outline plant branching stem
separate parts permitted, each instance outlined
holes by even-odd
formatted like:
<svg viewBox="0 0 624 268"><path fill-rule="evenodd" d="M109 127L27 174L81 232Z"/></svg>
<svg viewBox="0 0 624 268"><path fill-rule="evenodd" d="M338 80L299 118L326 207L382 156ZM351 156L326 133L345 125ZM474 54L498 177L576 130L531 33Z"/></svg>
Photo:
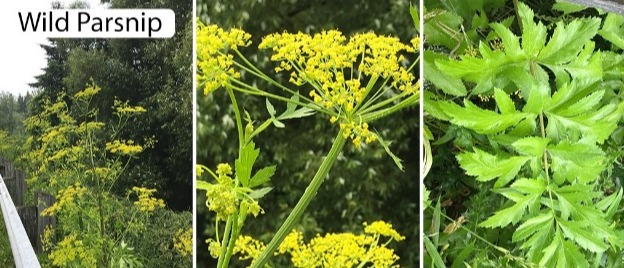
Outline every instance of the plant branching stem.
<svg viewBox="0 0 624 268"><path fill-rule="evenodd" d="M340 130L332 145L330 150L310 183L302 196L294 208L265 249L253 265L252 268L264 267L268 260L272 257L274 252L288 234L293 229L294 225L298 223L307 207L316 194L323 181L336 161L345 144L346 139L344 138L342 129Z"/></svg>

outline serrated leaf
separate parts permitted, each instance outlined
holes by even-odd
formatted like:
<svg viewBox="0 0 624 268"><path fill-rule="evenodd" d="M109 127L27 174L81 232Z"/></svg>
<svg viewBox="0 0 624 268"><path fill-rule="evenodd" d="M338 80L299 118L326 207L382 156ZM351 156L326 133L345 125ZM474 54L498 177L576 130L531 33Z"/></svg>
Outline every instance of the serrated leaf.
<svg viewBox="0 0 624 268"><path fill-rule="evenodd" d="M616 112L618 107L610 104L604 106L600 109L592 113L571 117L562 116L548 112L546 114L548 118L548 125L546 129L547 135L561 140L568 139L577 139L582 137L594 140L599 143L603 142L614 132L617 127L617 123L620 115L613 117L614 112Z"/></svg>
<svg viewBox="0 0 624 268"><path fill-rule="evenodd" d="M467 174L471 176L476 176L478 181L488 181L497 178L499 178L495 185L497 188L505 185L515 177L521 168L530 158L525 156L514 156L507 158L505 158L490 154L475 148L475 152L466 152L458 155L457 157L458 161Z"/></svg>
<svg viewBox="0 0 624 268"><path fill-rule="evenodd" d="M590 111L599 104L603 97L605 92L604 90L599 90L585 97L573 104L556 113L561 116L570 117L576 116Z"/></svg>
<svg viewBox="0 0 624 268"><path fill-rule="evenodd" d="M241 151L241 153L235 163L236 176L243 186L244 187L249 187L249 182L251 175L252 168L256 160L259 155L259 149L255 149L255 145L254 142L249 142Z"/></svg>
<svg viewBox="0 0 624 268"><path fill-rule="evenodd" d="M434 63L437 59L443 59L447 58L447 56L437 53L430 51L425 51L424 54L425 55L423 65L424 65L425 75L430 82L445 93L450 95L457 96L465 96L467 92L466 88L460 78L450 76L440 71Z"/></svg>
<svg viewBox="0 0 624 268"><path fill-rule="evenodd" d="M501 113L502 114L507 114L516 112L515 106L513 101L506 92L500 89L496 88L494 90L494 98Z"/></svg>
<svg viewBox="0 0 624 268"><path fill-rule="evenodd" d="M251 198L256 200L261 198L263 197L273 189L272 187L265 187L255 190L253 190L249 195Z"/></svg>
<svg viewBox="0 0 624 268"><path fill-rule="evenodd" d="M530 57L536 57L539 53L540 50L544 47L546 39L546 28L541 22L541 21L535 24L534 19L534 14L532 10L525 5L518 5L518 12L520 20L522 24L522 47L526 54Z"/></svg>
<svg viewBox="0 0 624 268"><path fill-rule="evenodd" d="M440 108L450 117L453 124L459 125L473 130L482 134L491 134L501 132L517 124L522 120L532 115L533 114L523 113L500 114L492 111L481 109L466 99L464 102L465 108L450 102L445 102L439 103Z"/></svg>
<svg viewBox="0 0 624 268"><path fill-rule="evenodd" d="M596 18L589 19L576 19L566 24L560 21L556 23L556 26L552 36L546 45L541 51L538 57L539 62L547 64L557 65L569 62L575 58L586 43L597 34L600 24L600 19Z"/></svg>
<svg viewBox="0 0 624 268"><path fill-rule="evenodd" d="M545 138L532 136L530 137L522 138L513 143L512 146L521 154L541 158L545 150L551 139Z"/></svg>
<svg viewBox="0 0 624 268"><path fill-rule="evenodd" d="M274 175L276 168L275 164L274 166L270 166L263 168L256 172L249 182L249 188L253 188L263 184L268 181L270 180L270 178Z"/></svg>
<svg viewBox="0 0 624 268"><path fill-rule="evenodd" d="M513 242L516 242L524 240L544 228L552 228L553 226L554 216L550 210L549 212L544 214L540 214L529 219L519 226L513 234L512 239Z"/></svg>
<svg viewBox="0 0 624 268"><path fill-rule="evenodd" d="M268 112L271 116L272 118L276 113L276 111L274 107L271 103L267 97L266 102L266 107Z"/></svg>
<svg viewBox="0 0 624 268"><path fill-rule="evenodd" d="M506 56L515 61L525 60L524 53L520 47L520 42L518 37L513 34L509 28L501 24L497 23L491 23L491 28L495 30L497 34L500 38L505 48L505 52Z"/></svg>
<svg viewBox="0 0 624 268"><path fill-rule="evenodd" d="M590 231L584 230L589 226L584 226L575 221L560 220L556 221L566 237L576 242L580 246L586 249L595 253L605 252L608 248L607 244L601 239L603 238L595 237Z"/></svg>
<svg viewBox="0 0 624 268"><path fill-rule="evenodd" d="M514 224L518 223L523 216L528 206L532 206L539 201L540 197L539 195L527 195L516 203L510 207L497 211L494 215L490 217L485 221L479 224L479 226L484 227L492 228L499 227L504 227L510 224Z"/></svg>
<svg viewBox="0 0 624 268"><path fill-rule="evenodd" d="M602 36L602 37L621 49L624 49L624 18L620 15L613 13L608 13L600 30L598 34Z"/></svg>
<svg viewBox="0 0 624 268"><path fill-rule="evenodd" d="M534 82L530 88L528 92L527 102L525 106L523 107L522 112L529 112L537 114L541 112L547 105L550 100L550 88L547 84Z"/></svg>
<svg viewBox="0 0 624 268"><path fill-rule="evenodd" d="M533 179L521 178L523 179L517 179L513 184L512 182L511 188L518 191L522 193L528 194L541 195L546 189L546 185L545 180L541 178Z"/></svg>
<svg viewBox="0 0 624 268"><path fill-rule="evenodd" d="M605 211L605 213L608 219L610 219L615 213L622 199L624 193L622 188L620 188L617 192L617 193L612 194L598 202L596 205L597 208L603 211Z"/></svg>
<svg viewBox="0 0 624 268"><path fill-rule="evenodd" d="M573 144L567 141L563 141L556 145L548 146L548 152L552 160L552 165L553 177L555 181L562 182L565 180L571 182L578 179L583 183L587 183L595 180L605 167L605 159L604 152L594 144L588 143L577 142Z"/></svg>

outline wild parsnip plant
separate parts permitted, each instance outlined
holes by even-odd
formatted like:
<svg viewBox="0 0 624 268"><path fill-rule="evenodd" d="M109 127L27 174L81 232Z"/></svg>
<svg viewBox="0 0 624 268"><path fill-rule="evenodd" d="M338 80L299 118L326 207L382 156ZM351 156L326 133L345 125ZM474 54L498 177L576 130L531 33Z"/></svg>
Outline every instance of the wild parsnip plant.
<svg viewBox="0 0 624 268"><path fill-rule="evenodd" d="M291 230L301 217L336 161L347 140L356 148L363 148L365 144L377 143L384 147L399 168L403 168L399 159L390 151L388 142L372 129L371 123L405 108L418 104L420 83L416 80L413 69L418 60L409 60L406 55L417 55L418 38L414 38L410 44L403 44L396 38L367 33L357 34L349 38L335 30L325 31L312 35L300 33L284 33L265 36L257 48L272 51L271 60L277 62L276 72L286 72L290 77L290 85L282 85L256 67L239 52L239 47L251 46L250 35L239 29L224 30L215 25L204 25L199 21L197 33L197 77L200 88L207 94L221 88L227 91L233 105L238 135L239 155L233 165L226 163L219 164L215 170L204 166L198 166L198 175L209 174L208 179L197 181L197 188L206 191L208 208L216 213L215 237L208 239L209 249L214 258L218 258L218 267L227 267L232 254L236 252L247 252L245 258L252 259L252 267L264 267L285 239L293 240ZM260 155L260 149L256 149L253 140L270 125L280 128L287 126L282 121L316 115L326 116L330 122L336 125L337 134L330 150L301 198L268 245L239 234L248 214L256 216L263 212L257 201L272 189L262 186L269 181L277 167L272 165L254 170L254 164ZM269 118L259 125L255 125L250 115L246 114L247 125L243 126L243 117L235 93L265 97ZM350 259L355 267L361 267L374 262L369 252L386 250L390 257L384 267L389 266L399 258L383 245L378 244L379 235L371 242L370 238L359 237L370 246L369 251L357 251L357 258ZM307 245L301 243L280 249L281 253L291 252L293 264L299 267L313 267L314 255L299 254L299 249L308 248L327 239L335 239L334 235L328 235L324 238L312 241ZM284 95L272 93L245 82L241 77L241 73L260 79L281 90ZM270 100L285 102L287 109L279 114ZM225 228L219 225L225 221ZM354 234L340 234L346 237ZM396 241L401 237L396 234Z"/></svg>
<svg viewBox="0 0 624 268"><path fill-rule="evenodd" d="M620 206L622 189L608 195L599 189L600 181L604 179L610 159L603 146L617 128L624 111L624 104L619 97L613 97L614 89L606 80L608 67L603 54L592 40L600 30L600 18L582 18L553 24L551 33L542 22L536 23L533 11L526 5L517 3L521 35L516 35L507 27L499 23L490 24L494 34L501 40L495 44L480 43L476 49L457 59L440 59L435 62L437 68L445 74L474 86L470 91L460 95L465 96L461 104L440 98L427 100L427 108L432 116L467 130L482 138L470 149L461 152L455 157L467 174L482 182L495 181L491 190L505 197L509 201L478 226L486 228L499 228L512 227L514 231L510 241L517 247L509 250L493 246L508 255L511 251L521 252L529 264L545 267L583 267L598 266L607 263L621 263L622 237L621 225L613 218ZM483 103L493 99L494 105L485 107L474 104L465 94L481 96Z"/></svg>
<svg viewBox="0 0 624 268"><path fill-rule="evenodd" d="M115 125L108 125L97 120L99 112L89 105L101 90L96 84L90 84L83 90L71 96L61 94L54 103L46 102L41 113L26 119L25 124L29 133L40 133L36 136L29 136L26 146L31 149L24 157L30 161L30 173L29 185L54 194L57 202L40 213L44 216L56 215L59 223L56 229L47 229L43 235L44 247L50 252L48 258L52 265L63 267L126 267L143 267L144 260L135 255L133 247L127 243L133 239L146 236L148 231L146 224L154 211L164 207L163 200L155 197L156 190L137 186L127 191L127 201L110 194L111 190L135 155L140 153L154 141L148 138L143 145L133 140L120 138L119 134L131 117L139 116L147 111L143 107L130 105L126 102L115 101L112 109L118 120ZM54 237L58 238L56 244L51 243Z"/></svg>

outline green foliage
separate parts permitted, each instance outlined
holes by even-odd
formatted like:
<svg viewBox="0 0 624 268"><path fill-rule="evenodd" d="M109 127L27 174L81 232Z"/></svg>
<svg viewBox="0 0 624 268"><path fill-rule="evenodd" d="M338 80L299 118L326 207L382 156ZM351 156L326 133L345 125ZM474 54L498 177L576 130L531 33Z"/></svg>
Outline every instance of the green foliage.
<svg viewBox="0 0 624 268"><path fill-rule="evenodd" d="M612 66L603 62L605 52L598 50L593 40L601 31L601 18L576 18L545 25L526 4L518 3L515 7L520 35L502 23L489 23L491 30L486 40L492 36L497 42L480 42L475 50L466 49L456 60L437 52L430 54L429 65L435 66L432 84L442 90L427 97L425 109L436 119L449 122L451 126L435 125L450 129L459 128L470 133L469 142L459 142L461 137L455 133L455 142L464 149L455 157L466 174L484 182L497 179L495 183L485 185L504 197L506 201L495 206L487 219L472 218L478 226L488 228L506 228L513 236L494 241L485 236L477 237L508 257L512 252L524 256L511 258L542 267L583 267L607 265L600 260L605 256L621 256L622 248L619 219L613 217L609 208L620 207L621 189L610 195L601 191L598 185L602 180L609 180L607 169L614 159L607 156L612 135L617 129L624 107L620 97L606 98L606 94L618 94L621 76L614 79L606 74ZM616 27L611 14L605 20L603 27ZM461 19L448 27L456 29L463 23ZM457 104L454 96L463 96L463 105ZM450 77L452 82L443 82L444 77ZM466 14L453 13L459 19ZM475 96L479 96L480 102L473 101ZM500 246L512 247L508 251Z"/></svg>

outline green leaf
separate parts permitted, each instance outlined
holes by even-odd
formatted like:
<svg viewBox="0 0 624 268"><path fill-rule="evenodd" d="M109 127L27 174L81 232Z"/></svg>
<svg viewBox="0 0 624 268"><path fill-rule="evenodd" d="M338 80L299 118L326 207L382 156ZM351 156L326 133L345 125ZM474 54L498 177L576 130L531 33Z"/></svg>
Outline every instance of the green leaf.
<svg viewBox="0 0 624 268"><path fill-rule="evenodd" d="M439 253L437 248L432 242L429 238L428 236L423 236L425 245L425 248L429 256L431 256L435 265L434 267L440 268L444 268L446 267L443 260Z"/></svg>
<svg viewBox="0 0 624 268"><path fill-rule="evenodd" d="M597 208L603 211L605 211L607 218L610 219L614 215L617 210L622 199L624 193L622 188L620 188L617 193L612 194L598 202L596 205Z"/></svg>
<svg viewBox="0 0 624 268"><path fill-rule="evenodd" d="M511 186L511 188L516 190L522 193L528 194L541 195L546 189L546 185L545 180L541 178L533 179L522 178L515 181Z"/></svg>
<svg viewBox="0 0 624 268"><path fill-rule="evenodd" d="M550 141L550 138L544 138L540 137L530 136L531 137L526 137L518 140L511 145L521 154L535 157L539 158L542 157L545 150Z"/></svg>
<svg viewBox="0 0 624 268"><path fill-rule="evenodd" d="M548 124L546 131L547 135L560 140L569 139L579 139L581 134L585 138L594 140L599 143L604 142L617 127L618 117L611 117L612 114L617 111L617 106L609 104L604 106L600 109L592 113L571 117L566 117L547 112Z"/></svg>
<svg viewBox="0 0 624 268"><path fill-rule="evenodd" d="M235 164L236 176L243 186L244 187L249 187L249 182L251 175L252 168L256 160L259 155L259 149L255 149L255 145L254 142L249 142L242 150L237 160L235 160Z"/></svg>
<svg viewBox="0 0 624 268"><path fill-rule="evenodd" d="M290 112L285 112L276 119L278 119L282 120L286 119L301 118L309 116L315 114L315 111L309 108L304 107L297 110Z"/></svg>
<svg viewBox="0 0 624 268"><path fill-rule="evenodd" d="M390 150L389 145L393 142L388 142L384 141L380 134L378 134L376 135L379 142L382 146L386 152L392 159L395 164L399 169L399 170L404 171L404 168L401 162L403 161L398 157Z"/></svg>
<svg viewBox="0 0 624 268"><path fill-rule="evenodd" d="M425 51L424 54L425 55L423 65L424 65L425 75L430 82L435 86L443 91L444 93L455 96L465 96L467 92L466 88L460 78L454 77L447 75L439 70L437 66L432 63L439 59L443 59L447 58L447 56L437 53L430 51Z"/></svg>
<svg viewBox="0 0 624 268"><path fill-rule="evenodd" d="M266 105L268 113L271 115L272 118L276 113L276 111L274 107L271 103L267 97L266 101Z"/></svg>
<svg viewBox="0 0 624 268"><path fill-rule="evenodd" d="M608 248L607 244L600 238L594 236L591 232L586 230L586 228L591 228L591 225L587 224L581 224L576 221L558 220L557 222L559 226L564 233L566 237L574 241L579 245L584 248L595 253L603 252L607 250Z"/></svg>
<svg viewBox="0 0 624 268"><path fill-rule="evenodd" d="M491 28L495 30L498 35L501 39L505 48L504 50L505 54L509 60L520 61L526 59L526 56L520 47L520 42L518 37L513 34L509 28L501 24L497 23L491 24Z"/></svg>
<svg viewBox="0 0 624 268"><path fill-rule="evenodd" d="M547 31L545 26L541 22L541 21L535 24L534 19L534 14L532 10L523 4L518 6L518 11L519 17L521 21L523 30L522 35L522 47L526 54L530 57L536 57L545 44Z"/></svg>
<svg viewBox="0 0 624 268"><path fill-rule="evenodd" d="M613 13L608 13L605 19L602 27L598 33L600 35L605 39L612 43L614 45L621 49L624 49L624 18L620 15Z"/></svg>
<svg viewBox="0 0 624 268"><path fill-rule="evenodd" d="M309 116L315 114L315 111L309 108L303 107L297 110L296 111L297 104L295 104L299 101L299 97L298 95L294 95L290 98L293 102L287 102L287 104L286 111L276 118L281 120L297 118L301 118ZM283 123L282 126L283 128Z"/></svg>
<svg viewBox="0 0 624 268"><path fill-rule="evenodd" d="M467 258L472 252L474 248L474 241L470 243L455 257L451 266L451 268L461 268Z"/></svg>
<svg viewBox="0 0 624 268"><path fill-rule="evenodd" d="M592 18L590 19L576 19L566 24L560 21L556 23L556 27L549 41L539 54L538 59L540 63L555 65L566 63L572 61L579 53L585 44L593 38L597 34L601 21L597 18Z"/></svg>
<svg viewBox="0 0 624 268"><path fill-rule="evenodd" d="M547 148L549 154L552 159L552 168L554 180L559 184L566 180L572 182L578 178L582 183L587 183L596 180L598 176L605 168L605 158L604 153L599 147L594 144L581 141L573 143L567 141L563 141L556 145L552 145Z"/></svg>
<svg viewBox="0 0 624 268"><path fill-rule="evenodd" d="M521 168L530 158L525 156L514 156L507 158L505 158L490 154L475 148L475 152L465 152L457 156L458 161L463 169L466 170L466 174L477 177L476 179L480 181L488 181L495 178L499 178L495 184L495 187L501 187L505 185L515 177Z"/></svg>
<svg viewBox="0 0 624 268"><path fill-rule="evenodd" d="M600 102L604 96L605 90L598 90L585 97L573 104L563 109L556 114L566 117L571 117L579 115L584 113L589 112L597 106Z"/></svg>
<svg viewBox="0 0 624 268"><path fill-rule="evenodd" d="M274 188L270 187L266 187L262 188L252 191L249 195L251 198L256 200L261 198L271 191Z"/></svg>
<svg viewBox="0 0 624 268"><path fill-rule="evenodd" d="M270 178L274 175L276 168L275 164L274 166L270 166L263 168L256 172L249 182L249 188L253 188L263 184L268 181L270 180Z"/></svg>
<svg viewBox="0 0 624 268"><path fill-rule="evenodd" d="M539 214L527 220L517 228L512 237L512 241L515 242L521 241L526 239L539 231L544 228L553 228L554 216L551 210L544 214Z"/></svg>
<svg viewBox="0 0 624 268"><path fill-rule="evenodd" d="M459 125L473 130L482 134L491 134L501 132L517 124L522 120L533 115L533 114L517 112L519 113L504 114L500 114L492 111L481 109L466 99L464 102L465 108L450 102L443 102L439 104L440 108L450 117L453 124Z"/></svg>
<svg viewBox="0 0 624 268"><path fill-rule="evenodd" d="M516 111L514 103L507 93L501 89L495 88L494 91L494 98L501 113L502 114L506 114L515 113Z"/></svg>
<svg viewBox="0 0 624 268"><path fill-rule="evenodd" d="M553 5L553 9L556 10L563 12L566 15L571 13L575 13L586 9L589 7L566 2L561 0L559 0Z"/></svg>
<svg viewBox="0 0 624 268"><path fill-rule="evenodd" d="M414 27L415 27L417 34L418 32L420 23L419 16L418 8L410 3L410 7L409 11L411 16L414 23Z"/></svg>
<svg viewBox="0 0 624 268"><path fill-rule="evenodd" d="M504 227L510 224L514 224L518 223L523 216L528 206L534 206L535 203L539 203L540 197L542 195L526 195L526 196L510 207L508 208L497 211L494 215L490 217L485 221L479 224L479 226L484 227L492 228L499 227Z"/></svg>
<svg viewBox="0 0 624 268"><path fill-rule="evenodd" d="M280 128L284 128L285 126L282 122L275 118L272 118L271 121L275 127Z"/></svg>

